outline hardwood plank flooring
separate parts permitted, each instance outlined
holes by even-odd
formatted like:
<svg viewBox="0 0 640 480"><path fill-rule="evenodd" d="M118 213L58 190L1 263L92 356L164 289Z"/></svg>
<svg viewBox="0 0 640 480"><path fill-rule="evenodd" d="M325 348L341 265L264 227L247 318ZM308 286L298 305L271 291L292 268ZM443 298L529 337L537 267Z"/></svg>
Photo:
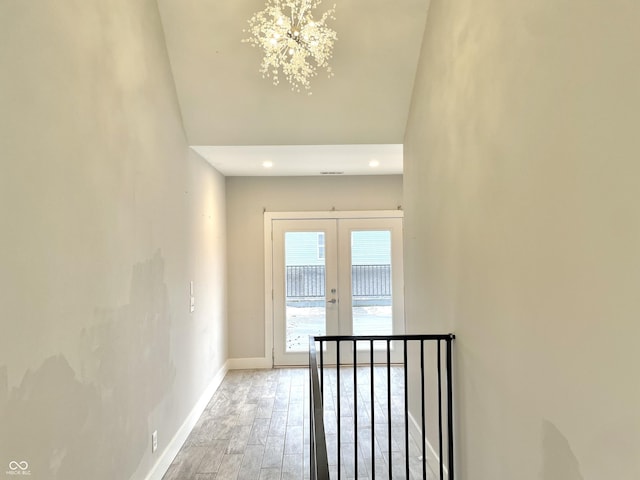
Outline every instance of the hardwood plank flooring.
<svg viewBox="0 0 640 480"><path fill-rule="evenodd" d="M162 480L303 480L309 478L309 401L308 368L229 371ZM380 374L376 373L376 392L373 402L374 426L376 434L372 445L370 420L372 404L366 370L359 368L355 398L352 369L341 369L340 438L341 479L389 479L389 460L394 479L405 479L405 447L401 424L404 420L403 396L396 382L392 399L392 444L389 452L387 421L386 370L380 368ZM325 422L331 478L336 480L338 471L337 404L336 373L335 369L325 369ZM422 464L418 447L411 441L409 447L410 479L422 478ZM358 410L358 428L354 429L353 410ZM356 429L358 438L357 453L354 442ZM427 479L436 479L429 470ZM394 372L391 379L401 376ZM372 456L375 470L372 475ZM358 476L355 476L357 458Z"/></svg>

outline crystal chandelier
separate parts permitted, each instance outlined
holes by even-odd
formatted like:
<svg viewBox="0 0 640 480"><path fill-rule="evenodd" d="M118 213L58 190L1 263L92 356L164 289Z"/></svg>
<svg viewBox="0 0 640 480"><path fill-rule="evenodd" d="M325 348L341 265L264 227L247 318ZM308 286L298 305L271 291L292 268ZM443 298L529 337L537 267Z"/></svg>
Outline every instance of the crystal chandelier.
<svg viewBox="0 0 640 480"><path fill-rule="evenodd" d="M310 79L317 75L317 68L325 68L330 78L334 74L328 63L332 56L333 44L337 38L336 32L326 25L326 19L334 19L335 5L315 21L311 12L321 4L321 0L267 0L265 9L253 15L248 21L249 25L247 32L251 35L242 41L264 50L260 71L264 78L271 77L275 86L279 84L280 75L284 76L291 85L292 90L299 92L303 89L310 93Z"/></svg>

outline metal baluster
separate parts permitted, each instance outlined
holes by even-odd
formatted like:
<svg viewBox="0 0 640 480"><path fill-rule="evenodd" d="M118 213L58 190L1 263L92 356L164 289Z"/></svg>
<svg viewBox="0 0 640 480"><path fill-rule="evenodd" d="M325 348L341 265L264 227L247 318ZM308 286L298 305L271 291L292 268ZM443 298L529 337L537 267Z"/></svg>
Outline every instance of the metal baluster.
<svg viewBox="0 0 640 480"><path fill-rule="evenodd" d="M358 392L357 387L357 340L353 339L353 373L354 391L353 408L354 430L354 442L355 478L358 479L358 442L357 399Z"/></svg>
<svg viewBox="0 0 640 480"><path fill-rule="evenodd" d="M320 339L319 343L320 347L320 386L321 394L324 402L324 368L323 349L324 341Z"/></svg>
<svg viewBox="0 0 640 480"><path fill-rule="evenodd" d="M409 469L409 458L408 421L408 371L407 373L408 362L407 355L408 357L407 346L408 346L407 339L404 339L404 362L403 364L404 370L404 421L405 421L404 425L405 431L404 430L405 442L405 469L406 477L408 480L410 476Z"/></svg>
<svg viewBox="0 0 640 480"><path fill-rule="evenodd" d="M336 340L337 350L336 368L337 384L337 432L338 436L337 441L337 466L338 480L342 479L341 478L341 399L340 376L340 340Z"/></svg>
<svg viewBox="0 0 640 480"><path fill-rule="evenodd" d="M310 471L310 476L311 480L314 480L317 476L315 448L315 436L314 407L313 384L312 376L310 371L309 390L310 398L310 407L309 411L310 419ZM313 368L312 355L312 350L310 346L309 355L309 369L311 370Z"/></svg>
<svg viewBox="0 0 640 480"><path fill-rule="evenodd" d="M388 447L389 469L389 480L392 480L392 429L391 398L391 376L390 357L391 341L387 338L387 399L388 431Z"/></svg>
<svg viewBox="0 0 640 480"><path fill-rule="evenodd" d="M422 451L422 465L423 479L426 479L426 459L427 459L425 439L426 438L425 421L425 399L426 393L425 388L424 353L424 340L420 340L420 358L421 380L421 413L422 421L421 425Z"/></svg>
<svg viewBox="0 0 640 480"><path fill-rule="evenodd" d="M443 446L443 434L442 411L442 389L441 366L441 340L438 340L437 345L437 366L438 388L438 411L439 433L439 455L440 459L439 464L440 472L440 480L444 480L444 469Z"/></svg>
<svg viewBox="0 0 640 480"><path fill-rule="evenodd" d="M370 382L370 387L371 405L370 409L371 423L371 464L372 462L371 471L371 477L375 479L375 451L374 447L375 443L375 434L374 411L375 407L374 392L374 344L373 340L370 340L370 367L371 371Z"/></svg>

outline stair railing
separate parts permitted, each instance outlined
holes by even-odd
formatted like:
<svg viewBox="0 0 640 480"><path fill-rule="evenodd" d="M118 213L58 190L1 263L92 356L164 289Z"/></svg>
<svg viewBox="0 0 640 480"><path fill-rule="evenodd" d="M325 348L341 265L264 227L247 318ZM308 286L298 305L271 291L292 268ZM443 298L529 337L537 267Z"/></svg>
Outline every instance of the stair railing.
<svg viewBox="0 0 640 480"><path fill-rule="evenodd" d="M348 435L352 434L354 459L348 459L351 470L347 472L349 477L359 478L359 469L367 468L366 477L376 478L376 460L381 463L374 446L383 444L388 454L380 466L388 472L381 472L389 478L427 478L428 468L440 480L454 480L454 444L452 354L453 334L361 336L310 336L309 354L310 382L311 480L328 480L330 469L335 473L330 477L340 480L344 472L343 428L348 427ZM336 435L334 448L327 449L324 400L327 394L334 401ZM359 418L358 398L365 385L362 403L368 402L368 423ZM353 424L343 425L343 410L350 410ZM386 411L380 410L380 417L386 417L386 423L376 423L376 406L384 407ZM340 358L345 346L350 348L353 356L346 359ZM345 388L351 392L350 404L343 407ZM370 438L359 438L359 429L370 430ZM363 448L370 457L370 464L364 464L361 455ZM399 405L402 412L399 422L397 412L392 411L392 404ZM342 379L354 380L352 385L344 386ZM399 383L393 384L391 378L401 376ZM368 351L368 361L362 361L362 355ZM436 433L427 436L428 425ZM382 384L386 387L383 396L379 391ZM401 453L400 461L394 455L399 449ZM410 395L413 409L410 413ZM335 382L329 384L335 375Z"/></svg>

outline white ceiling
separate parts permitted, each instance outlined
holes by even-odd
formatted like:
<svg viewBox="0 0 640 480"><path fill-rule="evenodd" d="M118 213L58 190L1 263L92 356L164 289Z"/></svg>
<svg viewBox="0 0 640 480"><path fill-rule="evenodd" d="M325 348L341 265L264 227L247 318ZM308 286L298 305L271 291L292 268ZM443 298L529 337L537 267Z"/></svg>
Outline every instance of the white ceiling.
<svg viewBox="0 0 640 480"><path fill-rule="evenodd" d="M255 166L256 153L265 146L313 146L303 152L278 148L278 152L288 151L279 163L309 163L308 172L327 171L330 159L344 159L331 170L350 171L372 152L372 146L402 144L416 68L430 0L336 0L336 20L329 23L338 33L331 63L335 76L328 79L322 71L312 81L312 95L292 92L284 80L276 87L258 72L261 56L258 50L240 41L248 35L243 30L252 14L264 8L264 0L158 0L173 74L188 142L201 154L207 147L255 147L242 151L237 148L207 150L209 161L221 163L220 152L226 152L225 168L232 175L268 175L260 164ZM317 147L322 145L344 146L341 154L335 157L323 155ZM334 2L324 2L316 12L323 13ZM368 162L359 174L373 174Z"/></svg>
<svg viewBox="0 0 640 480"><path fill-rule="evenodd" d="M386 144L384 145L324 145L258 146L197 146L191 147L211 163L217 170L226 176L289 176L338 175L369 175L402 174L403 147L400 143L396 145ZM264 162L270 162L266 167Z"/></svg>

